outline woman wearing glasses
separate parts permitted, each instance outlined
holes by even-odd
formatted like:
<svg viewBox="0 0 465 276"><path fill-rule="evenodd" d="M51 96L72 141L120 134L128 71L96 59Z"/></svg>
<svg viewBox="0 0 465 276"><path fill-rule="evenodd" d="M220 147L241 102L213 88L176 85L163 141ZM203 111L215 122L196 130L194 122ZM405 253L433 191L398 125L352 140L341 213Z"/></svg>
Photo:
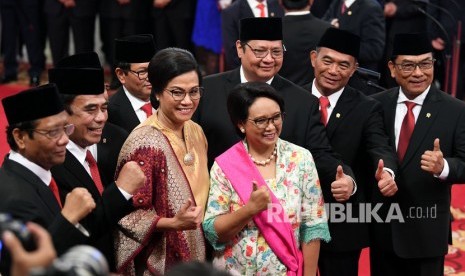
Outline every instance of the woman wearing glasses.
<svg viewBox="0 0 465 276"><path fill-rule="evenodd" d="M202 220L208 194L209 182L207 163L207 142L201 127L190 120L198 105L203 90L201 86L201 77L197 63L191 53L185 50L176 48L168 48L158 52L151 60L148 67L148 77L159 106L158 110L131 133L120 152L117 171L127 162L137 159L146 177L146 183L133 197L134 211L120 221L116 239L117 271L123 275L162 274L176 263L194 260L201 261L205 259L205 244L200 224Z"/></svg>
<svg viewBox="0 0 465 276"><path fill-rule="evenodd" d="M214 266L228 270L234 275L303 275L316 275L320 240L329 241L330 237L317 173L313 159L309 151L279 138L284 118L284 101L271 86L265 83L245 83L237 86L229 95L227 104L230 117L240 136L244 138L217 158L210 172L211 180L209 196L203 225L206 236L215 250Z"/></svg>

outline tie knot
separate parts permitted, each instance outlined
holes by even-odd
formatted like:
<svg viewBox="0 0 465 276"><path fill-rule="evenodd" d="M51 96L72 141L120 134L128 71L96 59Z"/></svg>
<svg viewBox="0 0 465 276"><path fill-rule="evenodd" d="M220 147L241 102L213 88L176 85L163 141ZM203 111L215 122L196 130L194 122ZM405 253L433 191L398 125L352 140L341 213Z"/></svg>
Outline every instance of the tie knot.
<svg viewBox="0 0 465 276"><path fill-rule="evenodd" d="M152 107L151 103L147 103L145 104L140 108L146 113L147 117L148 117L152 115Z"/></svg>
<svg viewBox="0 0 465 276"><path fill-rule="evenodd" d="M409 110L411 111L417 104L414 102L406 101L404 102L408 109Z"/></svg>
<svg viewBox="0 0 465 276"><path fill-rule="evenodd" d="M259 3L259 5L258 3L256 7L261 10L263 10L265 6L263 3Z"/></svg>
<svg viewBox="0 0 465 276"><path fill-rule="evenodd" d="M86 152L86 158L85 160L90 164L95 164L96 162L92 154L88 149Z"/></svg>
<svg viewBox="0 0 465 276"><path fill-rule="evenodd" d="M328 108L326 107L330 106L330 103L328 98L324 96L322 96L319 98L320 106L323 110L323 108Z"/></svg>

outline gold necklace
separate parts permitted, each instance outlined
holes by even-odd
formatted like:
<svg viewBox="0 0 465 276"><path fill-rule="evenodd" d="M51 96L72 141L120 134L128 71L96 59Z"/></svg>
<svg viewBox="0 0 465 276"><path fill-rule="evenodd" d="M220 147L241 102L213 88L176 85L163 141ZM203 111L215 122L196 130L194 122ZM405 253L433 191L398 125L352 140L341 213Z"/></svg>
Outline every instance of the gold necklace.
<svg viewBox="0 0 465 276"><path fill-rule="evenodd" d="M184 148L186 153L183 158L183 162L186 166L190 166L194 164L195 158L194 154L190 152L189 152L187 144L188 136L189 135L185 134L185 139L184 137L180 137L171 129L165 126L159 119L157 113L158 122L163 128L167 130L167 133L171 134L176 139L170 139L180 146L180 148ZM181 140L181 143L175 141L177 139ZM184 125L183 128L184 130Z"/></svg>

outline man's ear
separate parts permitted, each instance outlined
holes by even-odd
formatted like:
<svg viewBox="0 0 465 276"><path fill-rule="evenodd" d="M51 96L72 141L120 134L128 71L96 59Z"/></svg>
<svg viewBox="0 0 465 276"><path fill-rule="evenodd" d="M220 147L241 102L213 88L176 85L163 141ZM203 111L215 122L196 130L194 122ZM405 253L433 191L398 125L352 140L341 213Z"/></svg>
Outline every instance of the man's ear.
<svg viewBox="0 0 465 276"><path fill-rule="evenodd" d="M18 149L25 149L26 145L25 141L26 135L28 138L28 134L24 131L20 130L19 128L15 128L12 132L13 137L18 147Z"/></svg>

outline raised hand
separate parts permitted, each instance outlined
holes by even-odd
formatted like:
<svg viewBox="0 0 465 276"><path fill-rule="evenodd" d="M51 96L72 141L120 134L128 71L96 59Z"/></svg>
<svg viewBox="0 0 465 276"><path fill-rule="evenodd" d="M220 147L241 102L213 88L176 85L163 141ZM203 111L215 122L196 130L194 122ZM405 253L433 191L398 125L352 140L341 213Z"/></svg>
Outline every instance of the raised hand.
<svg viewBox="0 0 465 276"><path fill-rule="evenodd" d="M252 184L253 189L248 202L247 201L246 206L251 212L254 215L268 208L268 204L271 203L271 198L270 193L267 187L266 186L262 186L258 189L257 184L254 180Z"/></svg>
<svg viewBox="0 0 465 276"><path fill-rule="evenodd" d="M354 188L354 184L351 178L348 176L344 174L343 169L341 165L337 166L336 179L331 184L331 191L333 195L334 198L339 202L347 201L350 197L352 193Z"/></svg>
<svg viewBox="0 0 465 276"><path fill-rule="evenodd" d="M195 206L192 200L188 199L175 216L174 218L175 224L175 228L178 230L191 230L195 229L199 227L202 221L203 217L202 207Z"/></svg>
<svg viewBox="0 0 465 276"><path fill-rule="evenodd" d="M133 161L125 163L121 170L116 181L117 186L125 191L130 194L135 194L138 189L144 185L146 178L142 170L138 164Z"/></svg>
<svg viewBox="0 0 465 276"><path fill-rule="evenodd" d="M384 196L389 197L394 195L398 190L398 188L395 181L390 173L384 170L384 162L381 158L378 163L378 166L375 175L375 177L378 182L378 187L380 191Z"/></svg>
<svg viewBox="0 0 465 276"><path fill-rule="evenodd" d="M61 212L62 214L70 223L74 225L76 224L90 213L96 207L96 203L87 189L83 188L74 188L71 192L67 194L63 208Z"/></svg>
<svg viewBox="0 0 465 276"><path fill-rule="evenodd" d="M423 155L421 157L421 169L432 174L439 175L441 174L444 168L444 160L442 151L440 149L440 141L437 137L434 141L433 150L431 151L425 151Z"/></svg>

